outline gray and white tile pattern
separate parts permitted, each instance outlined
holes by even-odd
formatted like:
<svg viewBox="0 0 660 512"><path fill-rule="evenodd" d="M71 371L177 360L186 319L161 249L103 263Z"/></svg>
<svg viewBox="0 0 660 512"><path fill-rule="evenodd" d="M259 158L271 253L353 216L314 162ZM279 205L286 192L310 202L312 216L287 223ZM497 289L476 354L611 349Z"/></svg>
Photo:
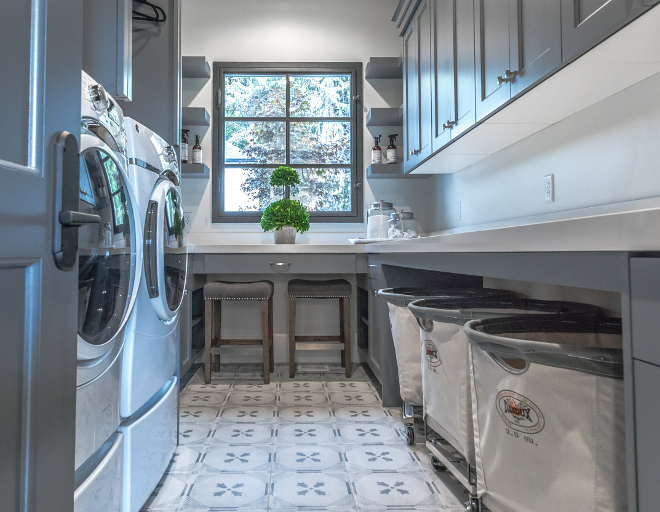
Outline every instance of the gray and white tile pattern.
<svg viewBox="0 0 660 512"><path fill-rule="evenodd" d="M181 393L180 424L180 444L166 473L143 509L150 512L248 512L273 511L301 512L330 511L336 512L383 511L457 512L465 509L467 494L450 474L437 474L430 468L430 459L423 444L406 446L399 409L383 408L376 390L362 368L356 367L352 379L346 379L341 368L332 367L328 373L300 374L289 380L287 365L277 365L269 385L262 384L259 365L232 365L222 366L209 385L203 383L200 370Z"/></svg>

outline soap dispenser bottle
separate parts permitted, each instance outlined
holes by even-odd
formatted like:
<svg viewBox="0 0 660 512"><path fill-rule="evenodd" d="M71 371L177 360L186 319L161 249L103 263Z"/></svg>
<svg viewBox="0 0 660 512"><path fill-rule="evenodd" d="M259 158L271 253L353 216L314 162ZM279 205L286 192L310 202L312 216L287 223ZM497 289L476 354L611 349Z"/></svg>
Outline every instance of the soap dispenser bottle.
<svg viewBox="0 0 660 512"><path fill-rule="evenodd" d="M375 144L371 152L371 164L381 164L383 159L382 150L379 144L381 137L381 135L374 137Z"/></svg>
<svg viewBox="0 0 660 512"><path fill-rule="evenodd" d="M202 148L200 144L199 135L196 135L196 143L193 147L193 164L201 164L202 162Z"/></svg>
<svg viewBox="0 0 660 512"><path fill-rule="evenodd" d="M399 134L393 134L389 135L390 143L387 149L387 164L396 164L398 159L397 158L397 148L395 144L394 144L398 135Z"/></svg>
<svg viewBox="0 0 660 512"><path fill-rule="evenodd" d="M188 163L188 151L189 147L187 138L189 131L190 130L184 129L182 130L183 134L180 147L181 157L181 162L184 163Z"/></svg>

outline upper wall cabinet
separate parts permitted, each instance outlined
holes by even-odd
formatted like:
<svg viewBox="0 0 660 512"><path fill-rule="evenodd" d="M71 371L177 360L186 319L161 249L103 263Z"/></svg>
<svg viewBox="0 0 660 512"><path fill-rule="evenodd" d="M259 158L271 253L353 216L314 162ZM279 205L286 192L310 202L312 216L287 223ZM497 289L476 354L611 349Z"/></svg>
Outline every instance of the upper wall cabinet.
<svg viewBox="0 0 660 512"><path fill-rule="evenodd" d="M154 131L173 146L179 146L181 130L181 59L180 42L181 38L180 23L181 0L149 0L164 10L166 18L164 22L158 23L151 21L133 20L132 56L133 64L133 101L121 104L125 115L138 121Z"/></svg>
<svg viewBox="0 0 660 512"><path fill-rule="evenodd" d="M103 86L109 94L118 99L132 100L132 0L83 0L83 70Z"/></svg>
<svg viewBox="0 0 660 512"><path fill-rule="evenodd" d="M560 0L476 0L475 24L476 30L476 76L477 90L476 105L477 119L482 119L561 64L561 31Z"/></svg>
<svg viewBox="0 0 660 512"><path fill-rule="evenodd" d="M562 18L562 56L564 62L570 61L591 48L651 5L655 4L658 0L561 0Z"/></svg>
<svg viewBox="0 0 660 512"><path fill-rule="evenodd" d="M437 151L475 123L475 77L474 54L474 15L472 2L466 2L459 0L433 0L432 5L433 38L432 51L432 68L434 72L433 89L433 105L432 136L433 152Z"/></svg>

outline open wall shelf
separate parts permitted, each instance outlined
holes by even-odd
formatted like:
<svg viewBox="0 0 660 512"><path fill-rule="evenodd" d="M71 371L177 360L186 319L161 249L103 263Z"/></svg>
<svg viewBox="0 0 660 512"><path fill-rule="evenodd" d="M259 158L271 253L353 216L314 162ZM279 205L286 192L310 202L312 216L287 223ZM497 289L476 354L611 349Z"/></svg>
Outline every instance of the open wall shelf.
<svg viewBox="0 0 660 512"><path fill-rule="evenodd" d="M401 162L396 164L371 164L367 169L367 179L404 179L427 178L431 175L413 174L404 174L403 163Z"/></svg>
<svg viewBox="0 0 660 512"><path fill-rule="evenodd" d="M371 57L366 66L365 73L365 77L367 80L374 79L403 79L402 57Z"/></svg>
<svg viewBox="0 0 660 512"><path fill-rule="evenodd" d="M210 127L210 117L208 111L203 107L182 107L182 127Z"/></svg>
<svg viewBox="0 0 660 512"><path fill-rule="evenodd" d="M209 64L203 56L182 56L182 78L211 78L211 69Z"/></svg>
<svg viewBox="0 0 660 512"><path fill-rule="evenodd" d="M403 127L403 108L373 108L368 111L366 125L369 126L398 126Z"/></svg>
<svg viewBox="0 0 660 512"><path fill-rule="evenodd" d="M209 167L204 164L188 163L181 163L182 170L182 177L189 178L203 178L208 179L210 176L210 172Z"/></svg>

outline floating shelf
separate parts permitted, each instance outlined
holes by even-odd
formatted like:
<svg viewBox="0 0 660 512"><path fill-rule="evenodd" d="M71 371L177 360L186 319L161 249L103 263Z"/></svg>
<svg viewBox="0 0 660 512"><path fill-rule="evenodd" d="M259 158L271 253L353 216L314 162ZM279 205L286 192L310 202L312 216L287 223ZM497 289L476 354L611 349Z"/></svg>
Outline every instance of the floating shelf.
<svg viewBox="0 0 660 512"><path fill-rule="evenodd" d="M365 79L402 79L403 77L402 57L371 57L366 66L365 73Z"/></svg>
<svg viewBox="0 0 660 512"><path fill-rule="evenodd" d="M210 117L208 111L203 107L182 107L182 126L201 126L206 127L210 126Z"/></svg>
<svg viewBox="0 0 660 512"><path fill-rule="evenodd" d="M205 57L201 56L182 56L182 78L211 78L211 68Z"/></svg>
<svg viewBox="0 0 660 512"><path fill-rule="evenodd" d="M397 164L372 164L367 169L367 179L404 179L427 178L431 175L413 174L405 174L403 168L403 163L399 163Z"/></svg>
<svg viewBox="0 0 660 512"><path fill-rule="evenodd" d="M403 126L403 108L373 108L368 111L366 125L369 126Z"/></svg>
<svg viewBox="0 0 660 512"><path fill-rule="evenodd" d="M204 178L209 179L210 175L209 167L204 164L182 163L182 177L191 178Z"/></svg>

